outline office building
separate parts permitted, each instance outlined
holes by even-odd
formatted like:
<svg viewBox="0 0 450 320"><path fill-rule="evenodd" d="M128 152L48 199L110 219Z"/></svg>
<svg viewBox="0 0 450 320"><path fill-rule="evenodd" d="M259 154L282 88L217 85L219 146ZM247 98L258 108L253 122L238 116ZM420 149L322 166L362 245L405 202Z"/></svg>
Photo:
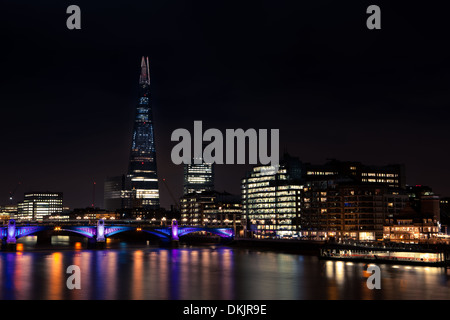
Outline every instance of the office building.
<svg viewBox="0 0 450 320"><path fill-rule="evenodd" d="M242 220L246 234L258 238L276 238L285 237L289 238L296 237L301 229L301 192L303 188L298 182L291 178L291 173L288 167L285 163L281 163L277 173L272 166L258 166L253 168L242 181L241 185L242 189Z"/></svg>
<svg viewBox="0 0 450 320"><path fill-rule="evenodd" d="M389 188L385 186L376 186L364 184L355 184L337 183L333 180L326 183L309 183L302 189L302 227L301 236L305 238L324 240L331 239L342 240L374 241L383 239L383 226L386 217L393 217L405 207L409 200L407 195L398 190Z"/></svg>
<svg viewBox="0 0 450 320"><path fill-rule="evenodd" d="M379 240L383 238L383 225L386 217L392 217L405 207L409 200L405 187L405 177L403 165L368 166L358 162L332 160L322 165L303 163L298 159L285 154L280 162L279 172L270 172L270 167L256 166L242 181L242 189L243 221L249 236L261 238L301 238L321 240L334 239L338 240L351 239L363 241ZM435 208L430 203L429 208Z"/></svg>
<svg viewBox="0 0 450 320"><path fill-rule="evenodd" d="M5 220L14 219L17 213L18 209L18 205L8 204L10 205L6 205L0 206L0 220Z"/></svg>
<svg viewBox="0 0 450 320"><path fill-rule="evenodd" d="M104 210L99 208L95 208L90 207L86 208L77 208L73 210L70 214L70 218L74 220L99 220L97 219L111 220L120 219L120 214L116 212L112 211Z"/></svg>
<svg viewBox="0 0 450 320"><path fill-rule="evenodd" d="M30 192L24 194L24 201L18 204L18 211L15 219L22 220L27 220L40 221L44 220L44 217L54 214L58 214L63 212L63 193L59 192Z"/></svg>
<svg viewBox="0 0 450 320"><path fill-rule="evenodd" d="M209 164L207 163L195 164L193 160L192 163L184 165L184 183L183 187L184 195L191 193L197 193L214 190L214 164Z"/></svg>
<svg viewBox="0 0 450 320"><path fill-rule="evenodd" d="M121 176L107 177L104 184L104 208L107 210L112 211L125 208L131 208L132 206L131 199L135 198L131 195L134 193L132 190L127 190L126 185L126 175Z"/></svg>
<svg viewBox="0 0 450 320"><path fill-rule="evenodd" d="M181 207L181 224L193 226L213 226L211 227L224 226L229 227L233 226L239 229L241 225L241 218L242 208L239 197L225 192L209 191L205 191L200 193L194 192L183 196L180 201Z"/></svg>
<svg viewBox="0 0 450 320"><path fill-rule="evenodd" d="M440 227L438 222L434 218L434 214L428 212L428 204L422 209L426 210L418 213L410 203L398 214L385 220L383 232L383 239L393 242L412 243L436 243L442 241L439 239L440 231Z"/></svg>
<svg viewBox="0 0 450 320"><path fill-rule="evenodd" d="M403 165L395 164L381 166L365 165L359 162L343 161L333 159L321 165L316 165L307 163L303 164L303 179L307 181L332 180L347 181L353 183L373 185L383 185L392 188L397 188L404 189L406 186L405 170Z"/></svg>

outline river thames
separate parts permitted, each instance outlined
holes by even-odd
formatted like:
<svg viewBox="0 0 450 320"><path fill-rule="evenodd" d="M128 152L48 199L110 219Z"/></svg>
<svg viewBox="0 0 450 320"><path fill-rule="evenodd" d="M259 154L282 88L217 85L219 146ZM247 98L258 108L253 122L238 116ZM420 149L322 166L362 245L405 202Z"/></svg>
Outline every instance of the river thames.
<svg viewBox="0 0 450 320"><path fill-rule="evenodd" d="M450 270L440 267L380 265L381 273L381 289L368 289L366 283L369 276L362 263L320 260L314 256L221 246L181 246L175 249L157 247L144 244L112 243L104 250L85 250L80 242L74 243L63 237L55 239L51 248L35 246L32 237L19 244L17 252L0 252L0 299L29 300L43 299L48 300L156 300L160 299L191 300L270 300L337 299L450 299ZM77 265L80 269L81 288L69 290L65 282L70 275L66 272L69 265Z"/></svg>

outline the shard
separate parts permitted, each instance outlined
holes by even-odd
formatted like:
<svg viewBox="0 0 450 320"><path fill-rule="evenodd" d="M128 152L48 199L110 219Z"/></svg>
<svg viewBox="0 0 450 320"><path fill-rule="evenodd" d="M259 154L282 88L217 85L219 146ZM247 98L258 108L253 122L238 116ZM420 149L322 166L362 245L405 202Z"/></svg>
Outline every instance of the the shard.
<svg viewBox="0 0 450 320"><path fill-rule="evenodd" d="M129 165L127 175L127 187L131 199L131 207L159 208L159 193L157 171L155 141L150 88L150 78L148 58L142 57L139 84L139 95L135 111L135 118L132 137L132 142Z"/></svg>

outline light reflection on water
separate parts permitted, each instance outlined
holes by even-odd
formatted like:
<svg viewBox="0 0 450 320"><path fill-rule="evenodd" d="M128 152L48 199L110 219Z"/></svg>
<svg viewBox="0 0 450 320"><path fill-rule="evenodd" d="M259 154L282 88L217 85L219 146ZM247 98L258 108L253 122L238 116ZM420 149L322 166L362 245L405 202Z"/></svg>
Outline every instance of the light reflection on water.
<svg viewBox="0 0 450 320"><path fill-rule="evenodd" d="M147 246L134 247L123 244L117 247L104 250L73 249L55 250L26 250L27 246L20 252L0 252L0 299L182 299L332 299L450 299L450 272L444 268L430 267L381 265L381 290L369 290L366 285L367 276L371 275L364 271L363 264L337 261L322 261L310 256L220 247L183 247L175 249L169 249ZM66 280L70 275L66 273L67 267L72 264L79 265L81 272L81 290L69 290L66 286Z"/></svg>

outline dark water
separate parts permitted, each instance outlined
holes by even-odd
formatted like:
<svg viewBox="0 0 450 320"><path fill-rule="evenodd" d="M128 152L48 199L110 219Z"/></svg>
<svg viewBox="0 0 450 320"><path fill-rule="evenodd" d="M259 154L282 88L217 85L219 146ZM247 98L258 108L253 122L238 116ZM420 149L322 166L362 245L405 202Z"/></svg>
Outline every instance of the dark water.
<svg viewBox="0 0 450 320"><path fill-rule="evenodd" d="M167 249L143 245L117 244L106 250L74 249L80 245L62 241L61 247L41 248L25 243L23 252L0 252L0 299L222 299L406 299L450 299L450 270L434 267L379 265L381 269L381 290L371 290L367 288L366 281L369 275L364 271L363 264L319 260L315 257L292 254L222 247L182 247L175 249ZM68 290L66 283L69 274L65 272L69 265L79 265L81 273L81 289Z"/></svg>

